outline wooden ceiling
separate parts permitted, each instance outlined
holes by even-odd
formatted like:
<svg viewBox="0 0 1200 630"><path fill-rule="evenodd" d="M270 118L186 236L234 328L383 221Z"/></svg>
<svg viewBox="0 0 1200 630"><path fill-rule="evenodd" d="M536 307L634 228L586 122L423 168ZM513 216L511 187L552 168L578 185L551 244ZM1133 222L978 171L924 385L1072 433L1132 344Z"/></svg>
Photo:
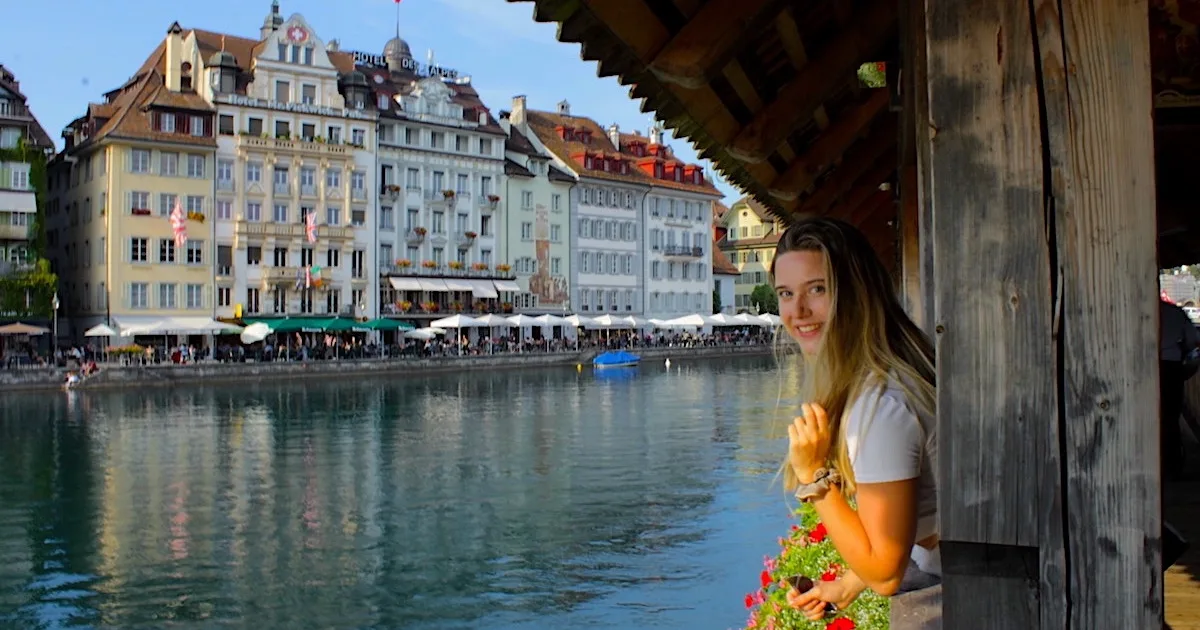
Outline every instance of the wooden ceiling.
<svg viewBox="0 0 1200 630"><path fill-rule="evenodd" d="M599 76L616 76L642 104L643 111L654 112L677 137L687 139L727 180L755 197L775 215L787 219L798 213L830 214L851 220L865 230L885 256L895 252L895 186L881 192L880 185L895 180L898 115L890 109L888 89L866 88L856 74L862 63L894 58L898 47L896 0L508 0L534 3L536 21L559 23L559 40L582 44L582 58L599 62Z"/></svg>
<svg viewBox="0 0 1200 630"><path fill-rule="evenodd" d="M899 59L899 0L507 0L533 3L535 21L559 23L558 40L581 44L583 59L597 61L600 76L615 76L642 105L714 164L725 178L760 201L773 214L788 219L799 213L826 214L848 219L863 230L887 262L896 251L897 165L899 158L898 114L887 89L867 89L856 76L861 64ZM1164 265L1200 262L1200 215L1187 171L1194 159L1198 127L1173 112L1169 126L1160 121L1159 148L1159 221ZM1178 38L1195 38L1195 21L1168 7L1150 15L1157 88L1190 90L1200 85L1200 59L1181 59Z"/></svg>

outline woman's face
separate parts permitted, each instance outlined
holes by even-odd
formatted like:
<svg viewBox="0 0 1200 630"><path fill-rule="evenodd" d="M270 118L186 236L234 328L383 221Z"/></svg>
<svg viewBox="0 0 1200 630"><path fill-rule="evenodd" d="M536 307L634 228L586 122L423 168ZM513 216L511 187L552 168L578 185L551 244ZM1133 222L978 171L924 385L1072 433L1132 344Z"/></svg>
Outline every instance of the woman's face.
<svg viewBox="0 0 1200 630"><path fill-rule="evenodd" d="M828 321L831 303L823 254L815 251L792 251L781 255L775 259L775 287L778 297L780 318L787 332L800 346L804 353L811 355L817 352Z"/></svg>

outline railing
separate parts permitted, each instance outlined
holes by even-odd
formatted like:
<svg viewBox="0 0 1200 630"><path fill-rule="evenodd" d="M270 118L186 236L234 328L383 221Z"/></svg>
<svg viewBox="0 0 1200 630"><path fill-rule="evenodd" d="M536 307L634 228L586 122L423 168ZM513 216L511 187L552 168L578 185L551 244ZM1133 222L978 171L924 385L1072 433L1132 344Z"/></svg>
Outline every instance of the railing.
<svg viewBox="0 0 1200 630"><path fill-rule="evenodd" d="M262 279L264 285L282 284L293 283L304 277L304 269L307 267L285 266L280 266L276 267L262 267ZM323 266L318 274L312 274L312 279L320 279L324 281L332 280L332 269Z"/></svg>
<svg viewBox="0 0 1200 630"><path fill-rule="evenodd" d="M255 222L238 219L235 223L235 233L239 235L252 235L271 236L287 238L301 238L306 236L306 227L302 224L277 223L269 222ZM318 225L317 230L318 241L324 238L346 239L354 237L354 229L349 227L338 227L326 225Z"/></svg>
<svg viewBox="0 0 1200 630"><path fill-rule="evenodd" d="M467 278L506 279L511 280L516 278L516 274L512 271L502 272L494 269L480 270L468 268L456 270L443 265L437 268L428 268L422 267L419 261L414 261L410 267L402 267L392 264L380 265L380 276L409 276L435 278Z"/></svg>
<svg viewBox="0 0 1200 630"><path fill-rule="evenodd" d="M670 257L679 257L698 258L704 255L704 247L692 247L668 245L663 248L664 255Z"/></svg>
<svg viewBox="0 0 1200 630"><path fill-rule="evenodd" d="M274 194L279 195L290 195L290 185L285 182L274 182L273 186L273 190Z"/></svg>
<svg viewBox="0 0 1200 630"><path fill-rule="evenodd" d="M418 232L414 230L409 230L406 235L406 243L411 244L419 244L423 242L426 237L425 233Z"/></svg>
<svg viewBox="0 0 1200 630"><path fill-rule="evenodd" d="M461 249L466 249L472 246L476 241L476 236L473 236L465 234L457 234L455 238L457 246Z"/></svg>
<svg viewBox="0 0 1200 630"><path fill-rule="evenodd" d="M327 143L296 139L265 138L247 135L238 135L238 146L268 151L283 151L302 152L329 155L345 155L354 147L338 143Z"/></svg>

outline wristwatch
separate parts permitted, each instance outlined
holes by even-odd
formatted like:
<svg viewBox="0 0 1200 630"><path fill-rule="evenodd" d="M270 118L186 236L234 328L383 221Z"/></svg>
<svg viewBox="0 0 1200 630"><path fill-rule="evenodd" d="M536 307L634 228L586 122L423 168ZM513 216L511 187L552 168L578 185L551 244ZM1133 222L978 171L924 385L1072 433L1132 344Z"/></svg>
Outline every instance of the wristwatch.
<svg viewBox="0 0 1200 630"><path fill-rule="evenodd" d="M840 474L835 470L822 467L816 470L812 482L805 484L800 484L795 493L795 497L800 501L806 503L824 496L830 489L834 485L840 484L841 480Z"/></svg>

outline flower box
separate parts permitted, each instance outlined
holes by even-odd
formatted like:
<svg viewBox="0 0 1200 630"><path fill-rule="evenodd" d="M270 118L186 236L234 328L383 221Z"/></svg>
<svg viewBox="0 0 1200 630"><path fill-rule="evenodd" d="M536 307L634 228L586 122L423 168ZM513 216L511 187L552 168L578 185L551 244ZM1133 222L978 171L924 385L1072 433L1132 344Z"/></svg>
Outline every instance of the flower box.
<svg viewBox="0 0 1200 630"><path fill-rule="evenodd" d="M440 265L436 261L430 260L426 260L422 262L422 267L428 269L437 269Z"/></svg>
<svg viewBox="0 0 1200 630"><path fill-rule="evenodd" d="M423 236L427 234L427 229L423 227L417 227L413 228L413 232L418 235Z"/></svg>
<svg viewBox="0 0 1200 630"><path fill-rule="evenodd" d="M186 217L190 220L196 221L200 223L204 223L206 218L204 214L199 212L189 212Z"/></svg>
<svg viewBox="0 0 1200 630"><path fill-rule="evenodd" d="M450 189L442 190L443 197L446 199L452 198L456 195L455 191Z"/></svg>
<svg viewBox="0 0 1200 630"><path fill-rule="evenodd" d="M402 268L408 268L412 266L412 261L408 259L396 259L395 262L395 266Z"/></svg>
<svg viewBox="0 0 1200 630"><path fill-rule="evenodd" d="M448 265L450 269L459 270L464 269L465 267L464 263L457 261L451 261Z"/></svg>
<svg viewBox="0 0 1200 630"><path fill-rule="evenodd" d="M150 209L138 208L134 208L131 210L131 214L137 216L150 216L152 213Z"/></svg>
<svg viewBox="0 0 1200 630"><path fill-rule="evenodd" d="M487 263L480 262L476 262L471 265L471 269L477 271L486 271L489 267Z"/></svg>
<svg viewBox="0 0 1200 630"><path fill-rule="evenodd" d="M410 312L413 307L413 303L410 301L400 301L397 305L400 311L406 313Z"/></svg>
<svg viewBox="0 0 1200 630"><path fill-rule="evenodd" d="M507 264L500 264L495 267L498 272L506 273L511 270L511 266Z"/></svg>
<svg viewBox="0 0 1200 630"><path fill-rule="evenodd" d="M489 194L486 199L493 204L498 203L500 199L501 198L497 195L493 194Z"/></svg>
<svg viewBox="0 0 1200 630"><path fill-rule="evenodd" d="M464 233L464 236L469 239L473 239L477 238L478 234L476 232L472 231L468 231Z"/></svg>

